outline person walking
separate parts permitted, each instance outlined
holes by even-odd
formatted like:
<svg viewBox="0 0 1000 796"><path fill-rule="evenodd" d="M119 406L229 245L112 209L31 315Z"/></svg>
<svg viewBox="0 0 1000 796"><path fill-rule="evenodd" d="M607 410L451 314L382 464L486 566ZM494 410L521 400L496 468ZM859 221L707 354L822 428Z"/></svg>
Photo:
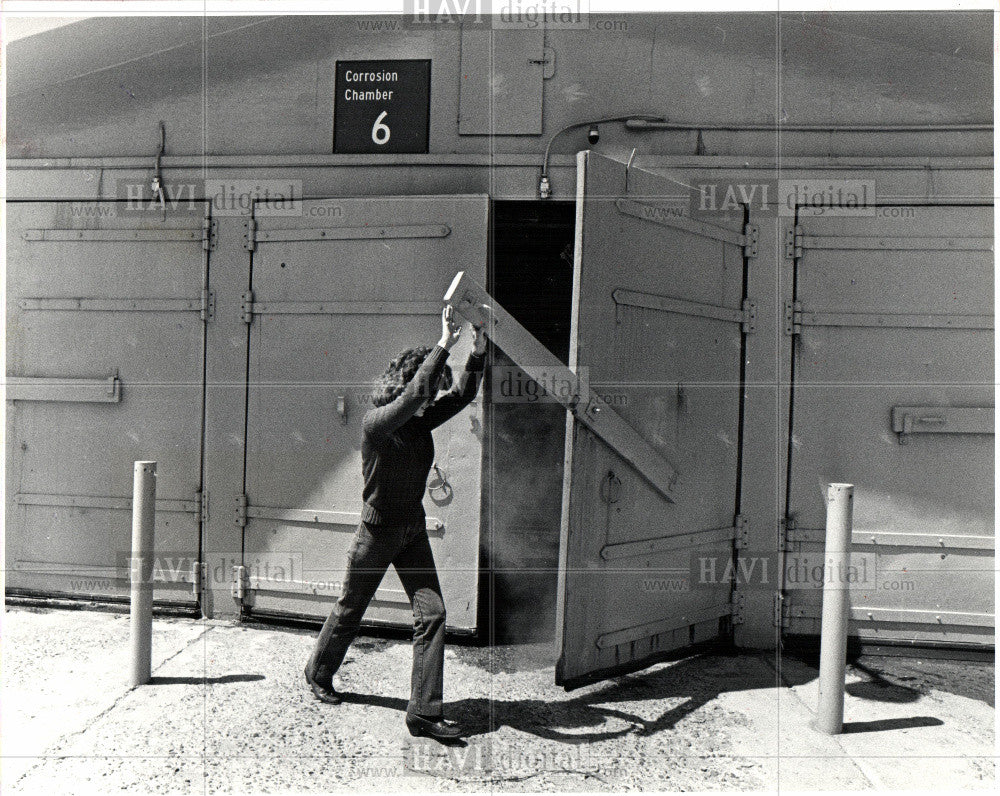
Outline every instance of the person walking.
<svg viewBox="0 0 1000 796"><path fill-rule="evenodd" d="M316 698L333 705L342 701L332 681L358 631L366 609L390 564L394 565L414 611L412 689L404 721L411 735L429 737L446 742L463 737L463 728L443 716L444 641L446 612L428 536L422 500L434 456L433 429L450 419L471 402L479 389L485 357L486 335L475 327L474 347L454 388L447 359L462 330L454 320L451 305L442 310L442 335L434 349L423 346L406 350L394 359L376 383L372 395L373 408L364 416L362 445L363 501L361 519L350 548L342 592L323 626L305 669L305 678ZM438 390L449 390L438 398Z"/></svg>

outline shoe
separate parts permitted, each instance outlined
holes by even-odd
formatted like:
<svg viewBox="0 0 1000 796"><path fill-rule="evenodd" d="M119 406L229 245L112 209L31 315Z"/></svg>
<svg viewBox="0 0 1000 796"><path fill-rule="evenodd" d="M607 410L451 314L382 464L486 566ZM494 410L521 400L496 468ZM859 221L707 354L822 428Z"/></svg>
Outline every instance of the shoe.
<svg viewBox="0 0 1000 796"><path fill-rule="evenodd" d="M459 724L446 720L442 717L435 719L431 719L408 713L405 720L409 733L413 736L425 736L443 742L454 741L462 738L465 733L463 729Z"/></svg>
<svg viewBox="0 0 1000 796"><path fill-rule="evenodd" d="M339 704L343 701L341 695L333 688L332 684L328 687L317 682L310 674L307 666L304 671L305 678L316 698L325 703L330 704Z"/></svg>

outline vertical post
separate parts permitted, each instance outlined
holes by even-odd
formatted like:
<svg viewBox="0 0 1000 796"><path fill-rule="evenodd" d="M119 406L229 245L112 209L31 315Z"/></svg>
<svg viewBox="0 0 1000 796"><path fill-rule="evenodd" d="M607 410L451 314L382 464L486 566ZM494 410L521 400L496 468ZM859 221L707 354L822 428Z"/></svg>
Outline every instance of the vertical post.
<svg viewBox="0 0 1000 796"><path fill-rule="evenodd" d="M152 593L152 583L156 480L156 461L137 461L134 465L132 539L130 576L131 580L130 629L131 664L131 686L148 683L151 675Z"/></svg>
<svg viewBox="0 0 1000 796"><path fill-rule="evenodd" d="M842 733L846 668L846 653L849 612L849 584L847 576L850 559L854 485L833 483L828 485L826 495L827 507L819 682L819 701L816 726L819 731L828 734Z"/></svg>

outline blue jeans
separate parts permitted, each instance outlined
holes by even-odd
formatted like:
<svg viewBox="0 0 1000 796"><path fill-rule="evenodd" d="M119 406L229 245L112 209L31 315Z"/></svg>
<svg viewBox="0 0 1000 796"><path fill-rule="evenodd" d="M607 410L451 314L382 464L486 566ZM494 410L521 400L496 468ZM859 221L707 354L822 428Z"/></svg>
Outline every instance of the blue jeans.
<svg viewBox="0 0 1000 796"><path fill-rule="evenodd" d="M445 620L446 614L436 570L425 526L422 520L418 525L396 526L360 524L348 553L348 564L341 595L323 626L308 665L312 677L321 684L328 684L342 663L350 644L356 636L364 613L390 564L394 566L411 603L414 619L412 677L408 713L439 717L442 713Z"/></svg>

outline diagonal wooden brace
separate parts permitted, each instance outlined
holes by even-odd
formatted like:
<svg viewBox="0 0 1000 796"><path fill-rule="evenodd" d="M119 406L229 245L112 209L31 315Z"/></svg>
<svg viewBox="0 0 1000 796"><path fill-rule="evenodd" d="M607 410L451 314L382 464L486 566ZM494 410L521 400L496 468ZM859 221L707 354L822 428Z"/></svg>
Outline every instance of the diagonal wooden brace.
<svg viewBox="0 0 1000 796"><path fill-rule="evenodd" d="M679 475L676 469L660 452L655 449L620 415L598 395L592 393L588 383L561 362L496 302L484 288L463 272L458 272L444 297L444 302L475 326L482 328L490 339L530 376L543 386L548 380L571 387L562 394L552 394L553 398L561 403L630 465L669 502L674 502Z"/></svg>

